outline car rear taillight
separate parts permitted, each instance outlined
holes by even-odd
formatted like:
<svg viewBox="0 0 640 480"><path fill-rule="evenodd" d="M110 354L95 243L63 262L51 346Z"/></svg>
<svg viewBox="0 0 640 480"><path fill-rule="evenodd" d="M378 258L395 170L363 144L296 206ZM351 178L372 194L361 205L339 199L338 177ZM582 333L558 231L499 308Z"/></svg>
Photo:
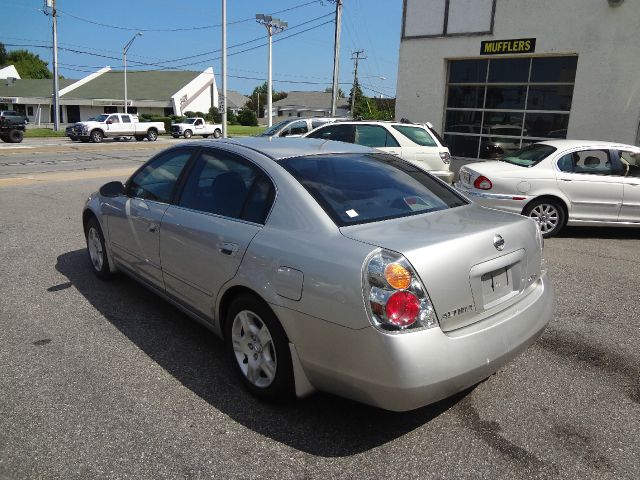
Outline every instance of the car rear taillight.
<svg viewBox="0 0 640 480"><path fill-rule="evenodd" d="M492 183L487 177L480 175L474 182L474 187L478 189L485 190L490 190L492 187Z"/></svg>
<svg viewBox="0 0 640 480"><path fill-rule="evenodd" d="M439 325L436 316L425 289L414 270L404 256L397 253L385 250L378 250L366 261L363 273L363 287L366 306L369 319L376 328L385 331L405 331L420 328L431 328Z"/></svg>
<svg viewBox="0 0 640 480"><path fill-rule="evenodd" d="M449 164L451 156L449 152L440 152L439 154L441 159L442 159L445 164Z"/></svg>

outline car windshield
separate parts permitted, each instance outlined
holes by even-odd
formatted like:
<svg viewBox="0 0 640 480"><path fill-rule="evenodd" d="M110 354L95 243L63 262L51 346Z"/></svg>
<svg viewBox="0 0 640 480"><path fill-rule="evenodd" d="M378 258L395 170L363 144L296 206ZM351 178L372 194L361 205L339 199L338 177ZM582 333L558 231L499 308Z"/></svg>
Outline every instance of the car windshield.
<svg viewBox="0 0 640 480"><path fill-rule="evenodd" d="M371 153L372 154L339 154L298 157L281 160L279 163L300 182L338 226L347 226L421 214L466 205L466 201L452 190L425 172L409 163L391 155Z"/></svg>
<svg viewBox="0 0 640 480"><path fill-rule="evenodd" d="M422 146L435 147L438 145L436 143L428 131L423 128L419 127L410 126L404 125L393 125L393 128L398 131L405 136L415 143Z"/></svg>
<svg viewBox="0 0 640 480"><path fill-rule="evenodd" d="M264 131L260 136L272 136L276 133L282 128L289 123L290 123L290 120L285 120L274 125L270 128Z"/></svg>
<svg viewBox="0 0 640 480"><path fill-rule="evenodd" d="M502 157L502 161L516 165L526 167L531 167L537 164L546 158L556 150L556 148L545 144L534 144Z"/></svg>
<svg viewBox="0 0 640 480"><path fill-rule="evenodd" d="M103 114L95 117L93 117L93 120L97 122L103 122L111 115L109 114Z"/></svg>
<svg viewBox="0 0 640 480"><path fill-rule="evenodd" d="M182 123L189 124L193 124L196 120L196 118L189 118L185 119Z"/></svg>

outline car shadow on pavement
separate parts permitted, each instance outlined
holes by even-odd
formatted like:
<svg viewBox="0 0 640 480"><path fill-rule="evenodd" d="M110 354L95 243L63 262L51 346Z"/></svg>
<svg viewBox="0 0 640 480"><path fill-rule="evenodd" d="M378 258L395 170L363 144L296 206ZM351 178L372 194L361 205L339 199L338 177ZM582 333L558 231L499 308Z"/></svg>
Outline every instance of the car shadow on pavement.
<svg viewBox="0 0 640 480"><path fill-rule="evenodd" d="M211 405L244 426L262 435L304 452L325 457L348 456L366 451L391 441L425 424L454 405L467 395L472 388L435 404L414 411L402 413L389 412L328 394L317 393L303 400L295 400L282 405L266 404L252 397L237 380L225 354L223 342L211 332L139 284L123 275L111 281L100 280L92 273L85 249L63 253L57 259L56 269L113 325L160 366L184 385Z"/></svg>
<svg viewBox="0 0 640 480"><path fill-rule="evenodd" d="M632 240L636 240L640 239L640 228L630 227L565 227L557 236L561 238L582 238L586 239L590 238L599 239L609 239Z"/></svg>

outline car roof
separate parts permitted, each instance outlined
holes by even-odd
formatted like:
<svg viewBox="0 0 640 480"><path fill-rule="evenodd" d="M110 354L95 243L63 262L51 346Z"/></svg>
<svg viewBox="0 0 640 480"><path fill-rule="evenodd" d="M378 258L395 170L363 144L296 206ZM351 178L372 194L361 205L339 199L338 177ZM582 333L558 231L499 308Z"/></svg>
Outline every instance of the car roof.
<svg viewBox="0 0 640 480"><path fill-rule="evenodd" d="M192 145L217 146L227 145L244 147L261 153L275 160L279 160L292 157L325 154L360 153L380 152L372 148L349 143L318 139L302 138L258 137L245 137L241 138L222 139L212 140L203 140L189 143Z"/></svg>
<svg viewBox="0 0 640 480"><path fill-rule="evenodd" d="M584 147L602 147L609 148L624 147L639 148L636 146L620 143L603 141L585 140L557 139L559 140L545 140L537 143L540 143L552 146L560 150Z"/></svg>

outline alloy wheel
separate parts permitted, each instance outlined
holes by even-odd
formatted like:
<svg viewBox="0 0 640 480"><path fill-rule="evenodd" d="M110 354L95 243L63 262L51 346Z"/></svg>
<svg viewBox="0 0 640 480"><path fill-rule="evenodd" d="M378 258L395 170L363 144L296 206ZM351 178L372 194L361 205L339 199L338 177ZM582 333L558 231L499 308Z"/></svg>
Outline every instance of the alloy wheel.
<svg viewBox="0 0 640 480"><path fill-rule="evenodd" d="M87 237L87 242L90 258L93 266L96 271L101 272L103 265L103 249L99 234L94 227L91 227L88 232Z"/></svg>
<svg viewBox="0 0 640 480"><path fill-rule="evenodd" d="M529 214L529 216L537 221L543 234L551 232L558 226L560 219L560 214L557 208L553 204L542 203L534 207Z"/></svg>

